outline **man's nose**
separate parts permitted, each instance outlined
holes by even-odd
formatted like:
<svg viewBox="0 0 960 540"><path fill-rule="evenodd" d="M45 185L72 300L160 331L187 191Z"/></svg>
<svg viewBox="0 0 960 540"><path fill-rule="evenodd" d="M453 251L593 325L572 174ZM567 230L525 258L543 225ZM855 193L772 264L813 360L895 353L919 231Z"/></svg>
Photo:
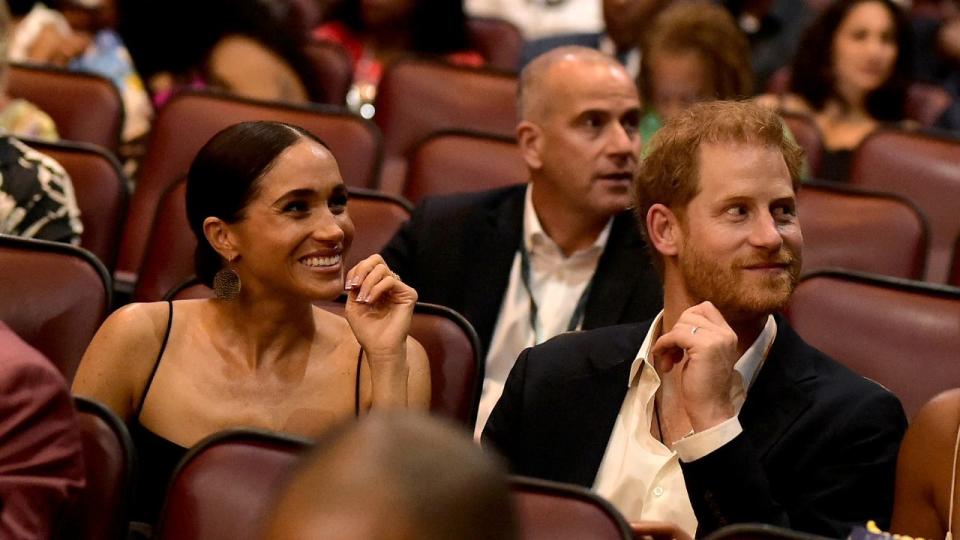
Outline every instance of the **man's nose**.
<svg viewBox="0 0 960 540"><path fill-rule="evenodd" d="M778 250L783 244L783 237L776 221L770 213L765 213L755 220L751 233L750 240L752 245L770 250Z"/></svg>

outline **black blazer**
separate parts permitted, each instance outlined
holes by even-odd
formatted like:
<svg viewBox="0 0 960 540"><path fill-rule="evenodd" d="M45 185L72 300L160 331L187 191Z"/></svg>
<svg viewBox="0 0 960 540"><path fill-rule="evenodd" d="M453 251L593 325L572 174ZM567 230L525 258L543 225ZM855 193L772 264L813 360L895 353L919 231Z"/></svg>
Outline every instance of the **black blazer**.
<svg viewBox="0 0 960 540"><path fill-rule="evenodd" d="M777 337L739 415L744 432L728 444L697 461L681 464L690 499L699 522L698 537L728 523L749 522L769 523L831 537L845 537L852 527L873 519L886 528L891 514L896 456L907 423L899 401L882 387L856 374L806 344L780 316ZM520 355L484 431L484 444L494 446L504 454L516 474L592 487L627 389L629 370L649 327L650 322L561 335Z"/></svg>
<svg viewBox="0 0 960 540"><path fill-rule="evenodd" d="M509 279L510 270L522 237L524 199L526 183L484 192L425 198L415 210L411 218L381 252L388 265L408 284L417 290L420 300L447 306L461 313L475 327L485 352L489 345ZM595 279L585 309L583 328L587 329L643 320L653 317L662 308L662 288L630 211L625 211L615 217L606 247L598 264Z"/></svg>

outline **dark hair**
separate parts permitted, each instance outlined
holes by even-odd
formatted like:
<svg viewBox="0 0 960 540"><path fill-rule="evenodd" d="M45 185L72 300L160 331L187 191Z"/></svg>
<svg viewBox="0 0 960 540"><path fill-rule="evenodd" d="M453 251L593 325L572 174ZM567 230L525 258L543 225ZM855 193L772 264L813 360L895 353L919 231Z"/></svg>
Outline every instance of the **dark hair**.
<svg viewBox="0 0 960 540"><path fill-rule="evenodd" d="M203 222L208 217L217 217L228 223L233 223L243 218L244 209L257 192L259 179L269 171L281 153L303 139L312 140L326 147L324 143L302 128L278 122L256 121L236 124L222 130L213 136L200 150L191 165L187 177L186 204L188 222L197 240L195 255L195 272L200 281L212 287L213 276L223 267L222 258L209 243L203 231Z"/></svg>
<svg viewBox="0 0 960 540"><path fill-rule="evenodd" d="M413 52L432 55L441 55L470 48L467 37L466 16L464 12L462 0L415 0L411 21L410 36L411 34ZM331 9L329 20L340 21L353 31L361 34L366 31L362 17L361 0L342 0L335 8Z"/></svg>
<svg viewBox="0 0 960 540"><path fill-rule="evenodd" d="M825 9L809 27L802 38L793 62L790 86L792 91L802 97L815 109L821 110L829 98L837 98L832 61L833 42L838 29L853 8L865 2L878 2L887 9L893 19L897 49L897 55L892 74L884 84L866 96L866 110L875 120L894 121L904 119L906 96L911 71L912 35L910 24L902 10L890 0L838 0Z"/></svg>

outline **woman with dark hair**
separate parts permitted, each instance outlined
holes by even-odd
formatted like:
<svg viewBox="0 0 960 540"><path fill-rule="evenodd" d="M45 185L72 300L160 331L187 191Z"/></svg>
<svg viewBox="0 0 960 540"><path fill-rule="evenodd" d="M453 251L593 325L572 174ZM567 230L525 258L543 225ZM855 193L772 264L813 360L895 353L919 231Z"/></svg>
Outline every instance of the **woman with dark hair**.
<svg viewBox="0 0 960 540"><path fill-rule="evenodd" d="M325 145L301 129L274 122L248 122L218 132L200 151L187 173L187 216L197 240L196 267L198 277L215 290L217 298L127 305L110 316L97 333L81 361L72 391L103 403L128 422L142 463L141 492L136 518L150 522L156 517L172 470L188 448L212 433L243 425L313 437L340 420L380 408L426 408L430 400L429 366L422 346L407 336L417 293L391 272L378 254L369 257L347 272L343 264L355 230L348 213L347 193L334 158ZM334 299L347 289L345 319L313 306L313 301Z"/></svg>
<svg viewBox="0 0 960 540"><path fill-rule="evenodd" d="M793 63L789 94L782 96L762 96L761 103L812 116L821 132L825 144L821 176L831 180L846 181L853 149L870 133L883 123L903 121L910 70L911 32L905 13L890 0L838 0L825 9L807 30L801 41Z"/></svg>
<svg viewBox="0 0 960 540"><path fill-rule="evenodd" d="M436 56L459 65L482 66L485 60L478 52L470 50L462 0L343 0L331 10L327 22L314 30L314 38L340 44L345 48L354 65L354 84L347 99L350 107L368 117L372 115L372 108L361 108L372 103L384 66L397 57L409 54Z"/></svg>

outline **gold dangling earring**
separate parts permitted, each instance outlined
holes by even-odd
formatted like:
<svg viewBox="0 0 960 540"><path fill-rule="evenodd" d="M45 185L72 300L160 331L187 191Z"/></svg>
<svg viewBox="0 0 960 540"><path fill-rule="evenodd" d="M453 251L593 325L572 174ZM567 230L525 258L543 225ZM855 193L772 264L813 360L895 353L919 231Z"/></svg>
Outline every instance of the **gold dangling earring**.
<svg viewBox="0 0 960 540"><path fill-rule="evenodd" d="M213 287L215 294L218 299L229 300L234 300L239 296L242 286L239 275L233 267L224 267L215 274L213 281Z"/></svg>

